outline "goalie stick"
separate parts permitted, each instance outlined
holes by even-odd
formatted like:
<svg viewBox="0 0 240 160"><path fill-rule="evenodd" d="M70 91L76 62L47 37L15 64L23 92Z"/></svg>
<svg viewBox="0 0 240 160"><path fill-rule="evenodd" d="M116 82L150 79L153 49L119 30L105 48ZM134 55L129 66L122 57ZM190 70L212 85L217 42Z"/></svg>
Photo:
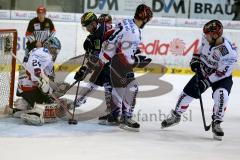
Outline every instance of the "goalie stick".
<svg viewBox="0 0 240 160"><path fill-rule="evenodd" d="M47 94L54 99L59 105L63 107L63 108L66 112L67 113L68 113L71 118L73 114L68 110L68 108L64 102L63 102L59 99L53 94ZM27 70L26 66L16 57L17 56L12 53L12 55L19 63L24 69L30 73L28 69ZM34 74L34 78L37 78L35 79L39 82L38 83L42 84L41 80L36 76ZM49 81L51 81L50 78ZM42 78L44 78L43 76Z"/></svg>
<svg viewBox="0 0 240 160"><path fill-rule="evenodd" d="M204 111L203 105L202 98L199 86L198 83L199 85L199 77L197 69L195 70L196 76L196 82L198 90L199 97L200 103L201 111L203 122L204 127L205 131L208 131L210 129L211 125L210 123L210 125L206 125L206 123Z"/></svg>

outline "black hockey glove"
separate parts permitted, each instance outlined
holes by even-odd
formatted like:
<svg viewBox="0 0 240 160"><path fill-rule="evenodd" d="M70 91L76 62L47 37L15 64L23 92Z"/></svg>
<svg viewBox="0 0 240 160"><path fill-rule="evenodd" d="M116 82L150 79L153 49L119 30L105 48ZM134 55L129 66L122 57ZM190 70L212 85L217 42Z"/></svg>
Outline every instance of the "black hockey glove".
<svg viewBox="0 0 240 160"><path fill-rule="evenodd" d="M200 80L198 86L201 92L203 92L208 89L208 86L209 88L212 84L209 79L210 78L205 78L207 79Z"/></svg>
<svg viewBox="0 0 240 160"><path fill-rule="evenodd" d="M139 49L138 48L134 54L135 57L136 55L141 53L141 50Z"/></svg>
<svg viewBox="0 0 240 160"><path fill-rule="evenodd" d="M74 77L74 79L78 81L82 81L87 75L87 70L88 70L86 66L82 66L79 70L78 73L77 71Z"/></svg>
<svg viewBox="0 0 240 160"><path fill-rule="evenodd" d="M200 64L200 55L198 54L193 54L193 56L190 62L190 66L192 71L194 72L198 71L196 72L201 73Z"/></svg>
<svg viewBox="0 0 240 160"><path fill-rule="evenodd" d="M143 68L147 66L152 60L151 58L146 58L146 56L139 55L135 55L137 56L134 56L135 60L134 67L141 68Z"/></svg>
<svg viewBox="0 0 240 160"><path fill-rule="evenodd" d="M28 52L24 57L23 60L24 63L27 63L30 55Z"/></svg>

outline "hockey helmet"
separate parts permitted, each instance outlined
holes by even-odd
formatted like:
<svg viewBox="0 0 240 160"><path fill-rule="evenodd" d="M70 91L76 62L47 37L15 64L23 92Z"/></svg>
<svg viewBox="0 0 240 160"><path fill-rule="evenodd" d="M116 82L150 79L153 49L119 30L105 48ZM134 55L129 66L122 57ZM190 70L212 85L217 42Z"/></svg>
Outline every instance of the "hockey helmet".
<svg viewBox="0 0 240 160"><path fill-rule="evenodd" d="M138 20L147 21L147 22L150 21L153 16L153 12L152 12L151 8L144 4L140 4L136 9L135 15L134 18Z"/></svg>
<svg viewBox="0 0 240 160"><path fill-rule="evenodd" d="M92 12L86 12L86 14L85 12L81 18L81 22L82 26L86 27L88 25L92 22L95 21L97 21L97 16Z"/></svg>
<svg viewBox="0 0 240 160"><path fill-rule="evenodd" d="M212 20L208 22L204 25L203 30L204 34L210 34L212 38L213 37L215 39L217 39L222 36L223 32L223 27L222 23L218 20Z"/></svg>
<svg viewBox="0 0 240 160"><path fill-rule="evenodd" d="M101 23L105 22L106 23L112 23L112 19L111 15L107 14L101 14L98 18L98 22Z"/></svg>
<svg viewBox="0 0 240 160"><path fill-rule="evenodd" d="M52 55L53 59L53 61L55 61L57 57L57 56L61 49L61 45L60 40L56 37L52 37L50 38L45 42L43 46L46 48L48 48L51 55Z"/></svg>

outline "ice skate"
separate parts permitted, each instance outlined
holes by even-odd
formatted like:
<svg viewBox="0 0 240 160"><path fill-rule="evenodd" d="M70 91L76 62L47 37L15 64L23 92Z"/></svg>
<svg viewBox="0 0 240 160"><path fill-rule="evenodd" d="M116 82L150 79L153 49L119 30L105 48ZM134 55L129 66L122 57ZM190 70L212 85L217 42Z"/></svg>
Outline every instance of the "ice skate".
<svg viewBox="0 0 240 160"><path fill-rule="evenodd" d="M171 112L171 116L164 120L163 121L161 124L161 127L162 129L168 127L176 125L180 122L181 118L181 116L177 114L173 109Z"/></svg>
<svg viewBox="0 0 240 160"><path fill-rule="evenodd" d="M213 121L212 124L212 126L213 138L217 140L220 140L221 142L223 135L224 137L224 133L220 125L221 121L215 120L217 121Z"/></svg>
<svg viewBox="0 0 240 160"><path fill-rule="evenodd" d="M112 126L119 125L119 121L117 117L115 117L110 114L104 116L100 117L99 117L98 121L100 122L97 122L101 125L105 125Z"/></svg>
<svg viewBox="0 0 240 160"><path fill-rule="evenodd" d="M130 118L126 118L122 117L120 120L119 128L120 127L122 129L128 130L130 131L139 132L140 126L140 124Z"/></svg>

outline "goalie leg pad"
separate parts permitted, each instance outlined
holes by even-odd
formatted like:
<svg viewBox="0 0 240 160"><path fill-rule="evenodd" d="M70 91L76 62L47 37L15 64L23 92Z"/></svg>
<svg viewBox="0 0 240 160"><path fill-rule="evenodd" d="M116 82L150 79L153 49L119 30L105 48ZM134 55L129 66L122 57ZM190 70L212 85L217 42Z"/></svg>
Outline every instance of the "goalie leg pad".
<svg viewBox="0 0 240 160"><path fill-rule="evenodd" d="M20 98L15 101L14 102L14 108L16 108L20 110L26 110L31 108L31 107L28 102L24 99L22 98Z"/></svg>
<svg viewBox="0 0 240 160"><path fill-rule="evenodd" d="M24 99L22 98L20 98L15 101L14 102L14 108L10 111L12 112L8 114L10 114L15 118L19 118L22 116L20 115L26 112L26 111L32 108L30 104Z"/></svg>
<svg viewBox="0 0 240 160"><path fill-rule="evenodd" d="M24 123L31 125L33 125L40 126L44 124L44 118L43 114L44 116L45 105L41 104L35 104L33 109L26 112L22 114L21 115L21 119L22 119Z"/></svg>
<svg viewBox="0 0 240 160"><path fill-rule="evenodd" d="M33 125L40 126L44 124L44 120L41 115L35 112L30 112L28 113L23 113L21 114L21 118L23 121L25 123L29 125Z"/></svg>

